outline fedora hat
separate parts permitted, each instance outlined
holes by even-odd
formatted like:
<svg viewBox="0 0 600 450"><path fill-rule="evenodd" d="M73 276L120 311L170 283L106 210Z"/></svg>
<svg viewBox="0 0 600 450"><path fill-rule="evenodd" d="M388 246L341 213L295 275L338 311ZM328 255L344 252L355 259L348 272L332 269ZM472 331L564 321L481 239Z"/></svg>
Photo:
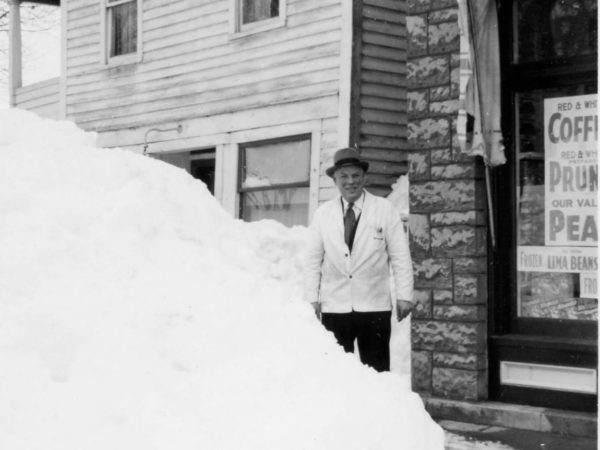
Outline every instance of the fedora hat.
<svg viewBox="0 0 600 450"><path fill-rule="evenodd" d="M334 173L341 167L350 166L357 166L362 168L366 172L369 167L369 163L362 158L359 153L357 149L353 148L343 148L336 151L334 155L334 164L325 171L328 176L333 178Z"/></svg>

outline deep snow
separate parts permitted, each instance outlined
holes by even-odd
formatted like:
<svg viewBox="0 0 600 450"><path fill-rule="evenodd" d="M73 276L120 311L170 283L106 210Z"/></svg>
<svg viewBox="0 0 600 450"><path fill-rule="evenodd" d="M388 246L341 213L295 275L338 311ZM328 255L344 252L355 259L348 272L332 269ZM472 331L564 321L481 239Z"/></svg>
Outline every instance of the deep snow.
<svg viewBox="0 0 600 450"><path fill-rule="evenodd" d="M301 301L300 258L305 228L289 229L270 221L248 224L230 218L200 182L169 164L121 150L95 148L95 135L83 132L70 122L54 122L20 110L0 110L0 435L0 448L9 450L224 449L387 449L442 450L444 432L428 416L419 397L408 389L406 380L394 373L378 374L341 350L315 318L311 307Z"/></svg>

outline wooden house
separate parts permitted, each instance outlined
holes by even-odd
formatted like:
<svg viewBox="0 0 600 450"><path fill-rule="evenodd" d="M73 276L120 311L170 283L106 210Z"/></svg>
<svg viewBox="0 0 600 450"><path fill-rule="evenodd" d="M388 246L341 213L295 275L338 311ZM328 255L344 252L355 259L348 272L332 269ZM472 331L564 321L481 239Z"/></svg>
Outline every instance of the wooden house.
<svg viewBox="0 0 600 450"><path fill-rule="evenodd" d="M62 61L60 78L29 86L21 86L18 11L21 0L10 0L11 10L11 105L35 111L42 115L72 120L84 129L97 132L101 147L120 147L160 158L182 167L204 180L224 207L234 215L249 220L271 217L288 224L306 224L319 202L331 198L337 191L324 172L337 148L356 145L371 164L369 190L381 195L389 194L392 183L406 171L406 38L404 0L192 0L35 0L35 3L53 4L61 8L62 36Z"/></svg>

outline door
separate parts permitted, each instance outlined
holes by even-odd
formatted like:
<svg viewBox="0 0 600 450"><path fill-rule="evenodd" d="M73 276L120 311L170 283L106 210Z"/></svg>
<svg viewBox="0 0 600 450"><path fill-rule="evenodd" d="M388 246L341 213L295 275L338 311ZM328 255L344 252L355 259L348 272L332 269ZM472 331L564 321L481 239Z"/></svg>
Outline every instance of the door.
<svg viewBox="0 0 600 450"><path fill-rule="evenodd" d="M597 400L597 318L598 310L597 277L598 266L597 225L597 2L584 0L498 0L502 70L502 124L508 163L494 171L494 179L498 240L491 261L490 279L491 293L489 341L490 372L490 397L495 400L566 409L595 411Z"/></svg>
<svg viewBox="0 0 600 450"><path fill-rule="evenodd" d="M209 150L204 150L192 151L190 154L190 174L195 178L204 182L212 195L214 196L215 180L215 152L214 148Z"/></svg>

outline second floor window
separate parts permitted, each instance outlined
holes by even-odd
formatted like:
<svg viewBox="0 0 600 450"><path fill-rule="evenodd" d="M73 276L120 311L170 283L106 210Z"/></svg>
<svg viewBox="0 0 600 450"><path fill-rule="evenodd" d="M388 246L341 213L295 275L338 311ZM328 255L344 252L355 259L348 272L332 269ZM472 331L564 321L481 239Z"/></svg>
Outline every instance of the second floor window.
<svg viewBox="0 0 600 450"><path fill-rule="evenodd" d="M279 16L279 0L241 0L242 18L242 24L247 24L256 22Z"/></svg>
<svg viewBox="0 0 600 450"><path fill-rule="evenodd" d="M125 55L136 54L138 50L138 0L106 0L107 45L107 55L109 59Z"/></svg>

